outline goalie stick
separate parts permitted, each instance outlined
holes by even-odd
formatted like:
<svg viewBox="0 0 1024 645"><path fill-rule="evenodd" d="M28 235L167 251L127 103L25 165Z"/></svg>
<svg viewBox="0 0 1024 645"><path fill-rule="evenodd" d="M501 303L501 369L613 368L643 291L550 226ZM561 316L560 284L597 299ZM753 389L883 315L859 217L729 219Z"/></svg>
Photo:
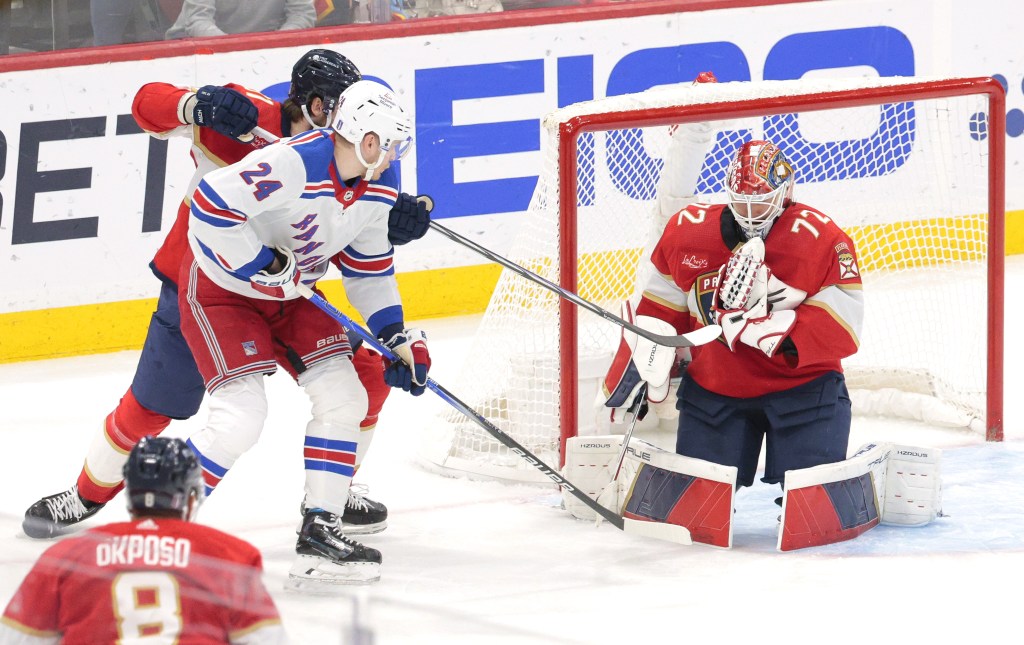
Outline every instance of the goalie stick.
<svg viewBox="0 0 1024 645"><path fill-rule="evenodd" d="M623 438L623 444L616 462L616 467L612 479L612 483L616 482L619 476L631 437L641 413L644 404L644 400L647 396L648 387L646 381L641 387L628 411L632 414L631 422Z"/></svg>
<svg viewBox="0 0 1024 645"><path fill-rule="evenodd" d="M647 396L648 388L647 383L644 381L627 412L632 415L631 420L622 440L622 445L616 460L616 466L612 475L611 480L598 494L596 498L599 502L618 485L618 479L620 474L633 432L638 422L643 405Z"/></svg>
<svg viewBox="0 0 1024 645"><path fill-rule="evenodd" d="M721 335L721 328L717 325L709 325L688 333L676 336L656 334L633 324L530 271L458 234L434 221L430 221L431 228L452 240L511 270L522 277L546 288L578 306L582 307L606 320L631 331L659 345L670 347L691 347L703 345L713 341ZM429 198L421 195L420 199Z"/></svg>
<svg viewBox="0 0 1024 645"><path fill-rule="evenodd" d="M477 424L497 440L542 472L547 477L585 504L614 526L626 532L677 542L683 544L690 544L689 531L678 526L629 519L611 511L579 490L570 482L503 431L471 408L442 386L429 377L425 386ZM338 322L347 330L361 337L368 345L391 361L402 360L371 334L358 325L324 298L300 282L296 287L300 294Z"/></svg>

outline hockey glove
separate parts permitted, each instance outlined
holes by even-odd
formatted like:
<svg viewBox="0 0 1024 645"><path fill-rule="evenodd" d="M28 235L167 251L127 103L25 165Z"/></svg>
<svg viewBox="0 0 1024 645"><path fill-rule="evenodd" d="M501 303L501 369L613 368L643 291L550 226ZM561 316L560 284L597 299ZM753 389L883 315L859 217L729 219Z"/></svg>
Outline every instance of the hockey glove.
<svg viewBox="0 0 1024 645"><path fill-rule="evenodd" d="M422 394L426 389L427 377L431 362L426 342L427 338L425 332L414 327L394 334L384 342L385 346L397 355L400 360L392 362L385 359L384 381L391 387L399 388L410 393L415 396Z"/></svg>
<svg viewBox="0 0 1024 645"><path fill-rule="evenodd" d="M263 294L275 299L287 300L300 297L296 287L300 276L293 252L286 248L281 247L271 249L275 256L275 262L249 278L253 288ZM281 267L278 271L270 273L275 264Z"/></svg>
<svg viewBox="0 0 1024 645"><path fill-rule="evenodd" d="M258 110L251 100L234 89L211 85L201 87L195 94L186 97L182 109L182 122L203 127L208 127L221 134L236 139L252 130L258 123Z"/></svg>
<svg viewBox="0 0 1024 645"><path fill-rule="evenodd" d="M619 347L604 380L604 390L607 396L604 406L611 409L609 418L612 423L622 423L632 418L631 411L638 397L643 395L643 385L647 385L646 394L643 398L637 418L642 420L648 411L648 403L661 403L669 394L671 373L676 357L675 349L658 345L624 328ZM648 316L636 316L634 322L639 327L660 334L675 334L675 329L670 323ZM623 319L633 321L634 317L631 303L625 302L622 309Z"/></svg>
<svg viewBox="0 0 1024 645"><path fill-rule="evenodd" d="M714 305L716 309L724 311L741 310L749 313L748 318L757 318L768 314L768 284L771 273L764 263L764 244L760 237L754 237L730 256L729 261L719 269L718 282L714 297Z"/></svg>
<svg viewBox="0 0 1024 645"><path fill-rule="evenodd" d="M735 351L738 341L762 351L769 358L773 357L785 338L789 336L796 322L796 312L792 310L778 311L759 317L751 316L751 312L735 309L737 310L721 310L717 312L717 320L722 329L722 333L731 351Z"/></svg>
<svg viewBox="0 0 1024 645"><path fill-rule="evenodd" d="M389 213L388 230L388 238L391 244L397 246L419 239L428 231L430 222L430 215L433 209L433 200L428 196L424 195L416 197L405 193L399 193L397 201Z"/></svg>

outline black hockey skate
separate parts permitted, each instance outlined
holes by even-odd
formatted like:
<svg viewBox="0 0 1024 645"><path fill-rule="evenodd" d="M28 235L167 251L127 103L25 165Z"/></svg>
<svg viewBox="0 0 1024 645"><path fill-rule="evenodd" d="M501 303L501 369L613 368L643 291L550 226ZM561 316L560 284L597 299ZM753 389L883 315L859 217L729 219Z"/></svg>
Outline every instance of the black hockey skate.
<svg viewBox="0 0 1024 645"><path fill-rule="evenodd" d="M320 587L343 584L364 584L379 580L382 557L380 551L365 546L347 537L342 531L340 518L335 514L319 509L308 509L304 516L296 547L297 558L289 573L290 587L299 590L308 590Z"/></svg>
<svg viewBox="0 0 1024 645"><path fill-rule="evenodd" d="M349 489L349 493L342 521L342 529L346 535L363 535L379 533L387 528L388 509L385 505L369 498L366 494L368 489L365 485L357 484L352 484ZM300 507L300 512L305 515L307 508L304 500Z"/></svg>
<svg viewBox="0 0 1024 645"><path fill-rule="evenodd" d="M69 490L42 498L27 509L23 523L23 530L29 537L37 539L48 539L64 534L73 526L97 513L106 504L92 502L84 499L79 495L77 484Z"/></svg>

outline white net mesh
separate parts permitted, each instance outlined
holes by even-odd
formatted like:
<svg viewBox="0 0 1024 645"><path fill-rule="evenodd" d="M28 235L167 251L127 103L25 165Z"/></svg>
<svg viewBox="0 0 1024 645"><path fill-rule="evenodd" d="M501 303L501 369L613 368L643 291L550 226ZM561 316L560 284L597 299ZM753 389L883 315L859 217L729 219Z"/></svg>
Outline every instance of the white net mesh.
<svg viewBox="0 0 1024 645"><path fill-rule="evenodd" d="M988 229L987 97L981 94L911 101L899 99L900 87L923 79L859 79L681 85L579 104L551 113L544 121L544 165L535 194L508 259L558 284L559 280L559 125L574 117L615 112L634 119L657 108L774 100L873 87L893 87L893 95L866 107L815 109L710 122L712 135L695 190L701 202L720 202L726 166L743 142L757 137L772 140L784 150L797 172L795 198L833 217L856 242L864 281L866 317L859 353L845 362L851 387L883 390L886 396L854 400L863 413L893 413L922 403L905 404L893 393L910 392L940 403L942 423L983 427L985 408L987 251ZM597 388L619 339L620 328L580 309L577 341L579 362L560 371L558 295L507 270L499 280L460 378L450 388L463 400L549 464L557 464L560 426L575 415L582 435L595 427ZM633 290L636 266L653 224L658 182L671 145L670 125L582 133L577 144L577 286L579 296L615 313ZM537 472L460 414L452 411L428 433L424 457L443 468L511 479L537 480ZM559 410L561 384L572 378L580 383L579 410Z"/></svg>

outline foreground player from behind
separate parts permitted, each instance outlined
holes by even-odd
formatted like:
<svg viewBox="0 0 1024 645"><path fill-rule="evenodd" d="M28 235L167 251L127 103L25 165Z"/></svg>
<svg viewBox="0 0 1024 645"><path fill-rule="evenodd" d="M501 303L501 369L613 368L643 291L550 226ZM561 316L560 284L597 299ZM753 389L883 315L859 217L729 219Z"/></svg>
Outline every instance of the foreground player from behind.
<svg viewBox="0 0 1024 645"><path fill-rule="evenodd" d="M106 525L57 543L45 551L13 596L0 623L0 641L14 645L41 645L49 643L179 642L198 644L274 644L286 641L279 614L261 580L262 560L254 546L223 532L191 522L203 497L202 471L195 456L181 439L143 438L133 449L123 469L131 521Z"/></svg>
<svg viewBox="0 0 1024 645"><path fill-rule="evenodd" d="M210 413L206 426L188 440L204 466L208 489L216 485L244 452L258 441L268 411L263 377L282 366L305 391L313 406L305 437L306 505L291 577L302 582L370 582L379 578L381 553L351 540L343 533L342 523L356 456L362 448L359 423L366 413L368 399L352 365L350 342L335 321L298 293L298 282L313 288L332 262L341 270L345 292L372 332L402 359L386 366L384 381L417 395L424 392L430 361L423 332L406 328L393 267L393 248L388 239L388 215L398 195L398 172L391 166L412 144L412 124L392 93L381 84L364 80L351 85L339 98L330 129L316 130L255 152L239 162L208 174L194 192L189 230L190 248L179 274L182 329L207 385Z"/></svg>
<svg viewBox="0 0 1024 645"><path fill-rule="evenodd" d="M670 219L649 260L653 266L636 313L667 324L680 334L702 324L718 323L724 328L720 341L695 349L678 393L679 418L676 453L738 468L737 487L752 486L762 442L766 441L765 483L783 483L786 471L842 461L847 455L852 410L840 361L857 351L863 315L861 283L854 243L829 217L809 206L792 201L794 171L779 148L769 141L751 141L742 146L726 174L727 204L690 204ZM618 383L608 405L615 408L633 400L639 384L624 380Z"/></svg>
<svg viewBox="0 0 1024 645"><path fill-rule="evenodd" d="M133 116L142 128L158 138L186 136L193 140L192 155L197 167L170 233L150 265L163 285L131 386L97 432L76 483L71 489L42 498L27 510L23 527L29 537L49 539L98 512L122 488L121 469L129 451L140 437L160 434L173 419L188 419L197 412L204 394L203 381L179 328L177 272L187 243L187 232L191 193L201 178L214 169L238 161L255 148L238 140L257 125L278 136L292 136L325 125L338 95L362 76L354 64L342 55L327 49L312 49L301 57L293 67L288 99L282 104L238 85L205 86L196 91L163 83L149 83L141 88L133 101ZM377 418L389 391L380 376L383 368L379 357L362 348L355 351L353 361L371 402L362 423L363 451L357 457L357 468L373 434ZM424 235L429 224L429 212L410 195L400 194L389 220L389 240L401 245ZM349 498L345 527L352 533L376 532L386 527L387 507L353 492Z"/></svg>

